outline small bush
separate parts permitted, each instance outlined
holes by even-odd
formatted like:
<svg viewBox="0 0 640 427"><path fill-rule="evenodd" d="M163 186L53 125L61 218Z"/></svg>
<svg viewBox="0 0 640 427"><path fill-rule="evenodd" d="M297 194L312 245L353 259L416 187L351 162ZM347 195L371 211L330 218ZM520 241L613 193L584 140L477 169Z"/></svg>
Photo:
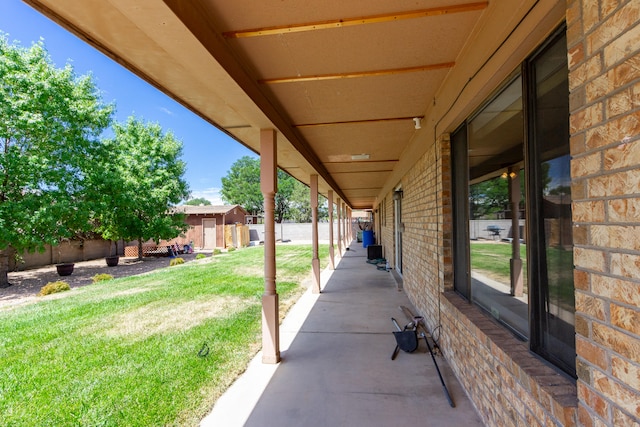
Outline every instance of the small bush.
<svg viewBox="0 0 640 427"><path fill-rule="evenodd" d="M236 248L232 246L231 245L228 249L228 252L232 252L236 250Z"/></svg>
<svg viewBox="0 0 640 427"><path fill-rule="evenodd" d="M213 256L218 255L222 253L221 249L217 248L216 247L213 251L212 257Z"/></svg>
<svg viewBox="0 0 640 427"><path fill-rule="evenodd" d="M51 294L70 290L69 284L63 281L56 281L54 282L50 282L43 286L40 291L37 295L39 296L43 296Z"/></svg>
<svg viewBox="0 0 640 427"><path fill-rule="evenodd" d="M115 278L111 275L106 273L101 273L103 274L97 274L92 277L93 284L101 281L113 280L111 279Z"/></svg>
<svg viewBox="0 0 640 427"><path fill-rule="evenodd" d="M179 264L184 264L184 259L180 257L175 258L171 259L170 264L170 266L181 265Z"/></svg>
<svg viewBox="0 0 640 427"><path fill-rule="evenodd" d="M197 260L206 258L206 255L201 253L198 253L195 258Z"/></svg>

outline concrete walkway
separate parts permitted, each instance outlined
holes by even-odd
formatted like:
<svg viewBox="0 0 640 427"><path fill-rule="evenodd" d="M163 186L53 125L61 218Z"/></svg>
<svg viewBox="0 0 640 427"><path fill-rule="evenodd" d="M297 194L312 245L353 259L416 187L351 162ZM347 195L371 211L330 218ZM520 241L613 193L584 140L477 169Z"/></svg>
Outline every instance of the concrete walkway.
<svg viewBox="0 0 640 427"><path fill-rule="evenodd" d="M402 326L408 322L398 307L403 304L414 310L404 292L399 290L391 274L366 263L366 250L354 243L333 272L329 270L323 272L322 294L316 295L307 292L293 308L281 326L281 363L277 365L262 365L260 352L247 370L217 402L211 413L202 421L201 426L291 427L384 426L482 426L481 422L470 402L444 359L438 355L436 360L456 407L449 406L433 362L423 340L415 353L400 352L393 362L391 356L396 344L392 332L394 328L390 318L395 317Z"/></svg>

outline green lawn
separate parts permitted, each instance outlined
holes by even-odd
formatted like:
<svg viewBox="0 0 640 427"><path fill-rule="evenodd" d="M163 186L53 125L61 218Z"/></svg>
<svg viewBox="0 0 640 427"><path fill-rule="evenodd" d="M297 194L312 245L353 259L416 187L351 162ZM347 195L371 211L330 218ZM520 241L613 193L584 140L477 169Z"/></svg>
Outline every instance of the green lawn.
<svg viewBox="0 0 640 427"><path fill-rule="evenodd" d="M493 243L471 242L470 249L471 265L471 269L479 272L493 279L509 286L510 280L510 262L512 250L510 243ZM520 256L523 262L523 273L526 284L526 245L520 245Z"/></svg>
<svg viewBox="0 0 640 427"><path fill-rule="evenodd" d="M244 369L259 347L261 340L261 296L263 292L263 247L235 251L197 262L158 270L150 274L98 283L66 293L43 297L38 303L0 311L0 411L2 426L132 426L197 425L217 398ZM310 273L312 251L310 246L277 246L277 287L284 308L304 291L298 284ZM328 246L322 245L319 249L323 267L327 264ZM198 356L205 342L209 350L207 357Z"/></svg>

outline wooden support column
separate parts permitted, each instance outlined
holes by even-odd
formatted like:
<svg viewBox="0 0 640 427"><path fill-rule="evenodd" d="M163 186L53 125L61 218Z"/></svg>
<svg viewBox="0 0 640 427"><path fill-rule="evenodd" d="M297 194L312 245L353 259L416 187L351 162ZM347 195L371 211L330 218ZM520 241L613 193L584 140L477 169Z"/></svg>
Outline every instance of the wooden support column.
<svg viewBox="0 0 640 427"><path fill-rule="evenodd" d="M343 247L346 249L348 246L346 231L346 204L345 202L341 202L342 220L341 227L342 225L342 237Z"/></svg>
<svg viewBox="0 0 640 427"><path fill-rule="evenodd" d="M335 271L335 262L334 235L333 231L334 223L334 216L333 191L329 189L328 194L328 198L329 232L329 256L331 269Z"/></svg>
<svg viewBox="0 0 640 427"><path fill-rule="evenodd" d="M320 263L318 249L318 175L310 175L310 189L312 217L312 253L313 251L312 264L313 278L312 293L320 293Z"/></svg>
<svg viewBox="0 0 640 427"><path fill-rule="evenodd" d="M342 248L342 244L341 223L341 209L342 203L340 199L338 198L336 202L337 220L337 235L338 249L338 253L339 253L341 257L343 253Z"/></svg>
<svg viewBox="0 0 640 427"><path fill-rule="evenodd" d="M265 232L264 241L264 273L265 287L262 299L262 363L277 364L280 360L279 341L279 306L278 295L276 291L275 210L275 196L277 192L277 153L276 132L270 129L260 131L260 185L264 200L264 228Z"/></svg>
<svg viewBox="0 0 640 427"><path fill-rule="evenodd" d="M518 297L523 296L523 268L522 261L520 257L519 207L520 199L520 183L519 170L516 168L509 168L508 187L512 216L512 257L510 261L511 289L511 295Z"/></svg>

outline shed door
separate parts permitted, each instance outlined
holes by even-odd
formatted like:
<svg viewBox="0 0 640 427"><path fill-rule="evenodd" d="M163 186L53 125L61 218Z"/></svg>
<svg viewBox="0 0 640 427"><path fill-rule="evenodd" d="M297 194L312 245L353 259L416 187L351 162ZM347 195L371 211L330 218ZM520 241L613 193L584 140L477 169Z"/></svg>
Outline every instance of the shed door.
<svg viewBox="0 0 640 427"><path fill-rule="evenodd" d="M216 246L216 219L203 219L203 249L214 249Z"/></svg>

